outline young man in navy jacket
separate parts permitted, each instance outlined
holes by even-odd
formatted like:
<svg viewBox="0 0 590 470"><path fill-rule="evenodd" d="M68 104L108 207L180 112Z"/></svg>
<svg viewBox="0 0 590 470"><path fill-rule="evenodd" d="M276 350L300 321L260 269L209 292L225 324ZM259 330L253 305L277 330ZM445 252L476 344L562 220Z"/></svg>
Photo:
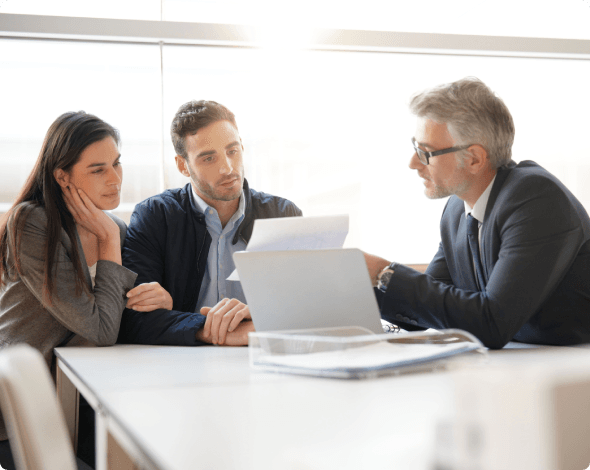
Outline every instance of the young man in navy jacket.
<svg viewBox="0 0 590 470"><path fill-rule="evenodd" d="M190 101L179 108L172 123L171 132L178 170L191 180L184 188L167 190L138 204L131 217L123 250L123 265L138 274L136 285L146 283L145 287L136 287L131 293L121 324L119 341L128 343L182 345L217 344L238 345L247 344L247 333L254 330L248 308L239 282L225 280L234 269L232 253L245 249L251 236L255 219L266 218L302 216L300 209L290 201L251 189L244 177L243 148L233 113L216 101Z"/></svg>

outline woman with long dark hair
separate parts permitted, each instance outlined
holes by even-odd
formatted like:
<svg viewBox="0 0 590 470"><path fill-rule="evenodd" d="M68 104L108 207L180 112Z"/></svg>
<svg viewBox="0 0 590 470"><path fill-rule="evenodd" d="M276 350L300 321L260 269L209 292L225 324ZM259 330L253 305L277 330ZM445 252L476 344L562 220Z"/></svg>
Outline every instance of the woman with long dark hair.
<svg viewBox="0 0 590 470"><path fill-rule="evenodd" d="M117 130L97 117L83 112L69 112L58 117L47 132L36 164L12 207L0 222L0 347L25 342L40 350L52 371L54 367L53 348L68 345L86 345L108 346L116 342L127 293L133 286L136 274L121 266L121 250L126 230L125 223L113 215L103 211L114 209L119 205L122 177L119 149L119 135ZM0 460L3 447L8 449L7 436L4 424L0 418L0 442Z"/></svg>

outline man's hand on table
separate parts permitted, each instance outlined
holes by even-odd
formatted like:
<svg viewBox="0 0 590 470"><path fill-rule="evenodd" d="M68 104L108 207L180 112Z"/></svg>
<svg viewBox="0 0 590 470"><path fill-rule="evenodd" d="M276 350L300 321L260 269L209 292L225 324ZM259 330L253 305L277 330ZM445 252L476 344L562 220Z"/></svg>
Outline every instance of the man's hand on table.
<svg viewBox="0 0 590 470"><path fill-rule="evenodd" d="M213 344L235 346L248 344L248 338L247 333L250 331L255 331L252 322L243 320L251 320L251 317L248 306L236 299L222 299L215 307L202 307L200 313L207 316L204 327L198 331L196 337L199 340Z"/></svg>

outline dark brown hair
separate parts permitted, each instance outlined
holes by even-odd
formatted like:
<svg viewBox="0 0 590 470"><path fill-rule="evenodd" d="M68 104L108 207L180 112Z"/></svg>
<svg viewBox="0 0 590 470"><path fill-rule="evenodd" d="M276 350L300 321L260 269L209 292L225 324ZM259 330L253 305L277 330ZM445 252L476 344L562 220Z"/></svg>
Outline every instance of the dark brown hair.
<svg viewBox="0 0 590 470"><path fill-rule="evenodd" d="M186 159L187 155L185 143L185 139L187 135L194 135L199 130L216 122L225 120L231 123L237 130L237 126L234 114L224 106L214 101L201 100L197 101L193 100L181 106L176 113L171 125L171 137L176 153Z"/></svg>
<svg viewBox="0 0 590 470"><path fill-rule="evenodd" d="M47 218L47 236L45 249L43 301L51 304L51 296L55 294L55 288L53 276L55 260L61 229L65 230L72 243L74 265L76 276L76 290L78 294L87 288L78 250L75 222L65 204L61 188L53 175L56 170L61 169L67 172L78 162L81 154L88 146L111 136L119 144L120 140L119 133L115 128L93 115L81 111L62 114L52 124L48 130L35 165L11 208L0 220L0 287L4 285L10 276L23 275L20 259L20 240L27 215L34 207L44 207ZM14 265L8 266L8 251L13 255Z"/></svg>

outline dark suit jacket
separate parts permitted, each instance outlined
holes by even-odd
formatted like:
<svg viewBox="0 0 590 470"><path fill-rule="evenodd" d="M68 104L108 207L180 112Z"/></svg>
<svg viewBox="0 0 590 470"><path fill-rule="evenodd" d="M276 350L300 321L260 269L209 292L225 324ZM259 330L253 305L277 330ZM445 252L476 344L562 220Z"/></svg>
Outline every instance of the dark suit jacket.
<svg viewBox="0 0 590 470"><path fill-rule="evenodd" d="M485 288L478 289L466 237L466 221L463 201L453 195L449 200L441 218L441 244L425 275L399 264L386 292L379 299L383 317L408 328L459 328L474 334L489 348L500 348L512 340L537 344L568 345L590 342L590 220L584 207L559 180L534 162L524 161L517 165L513 162L499 169L490 194L481 231L481 249Z"/></svg>

